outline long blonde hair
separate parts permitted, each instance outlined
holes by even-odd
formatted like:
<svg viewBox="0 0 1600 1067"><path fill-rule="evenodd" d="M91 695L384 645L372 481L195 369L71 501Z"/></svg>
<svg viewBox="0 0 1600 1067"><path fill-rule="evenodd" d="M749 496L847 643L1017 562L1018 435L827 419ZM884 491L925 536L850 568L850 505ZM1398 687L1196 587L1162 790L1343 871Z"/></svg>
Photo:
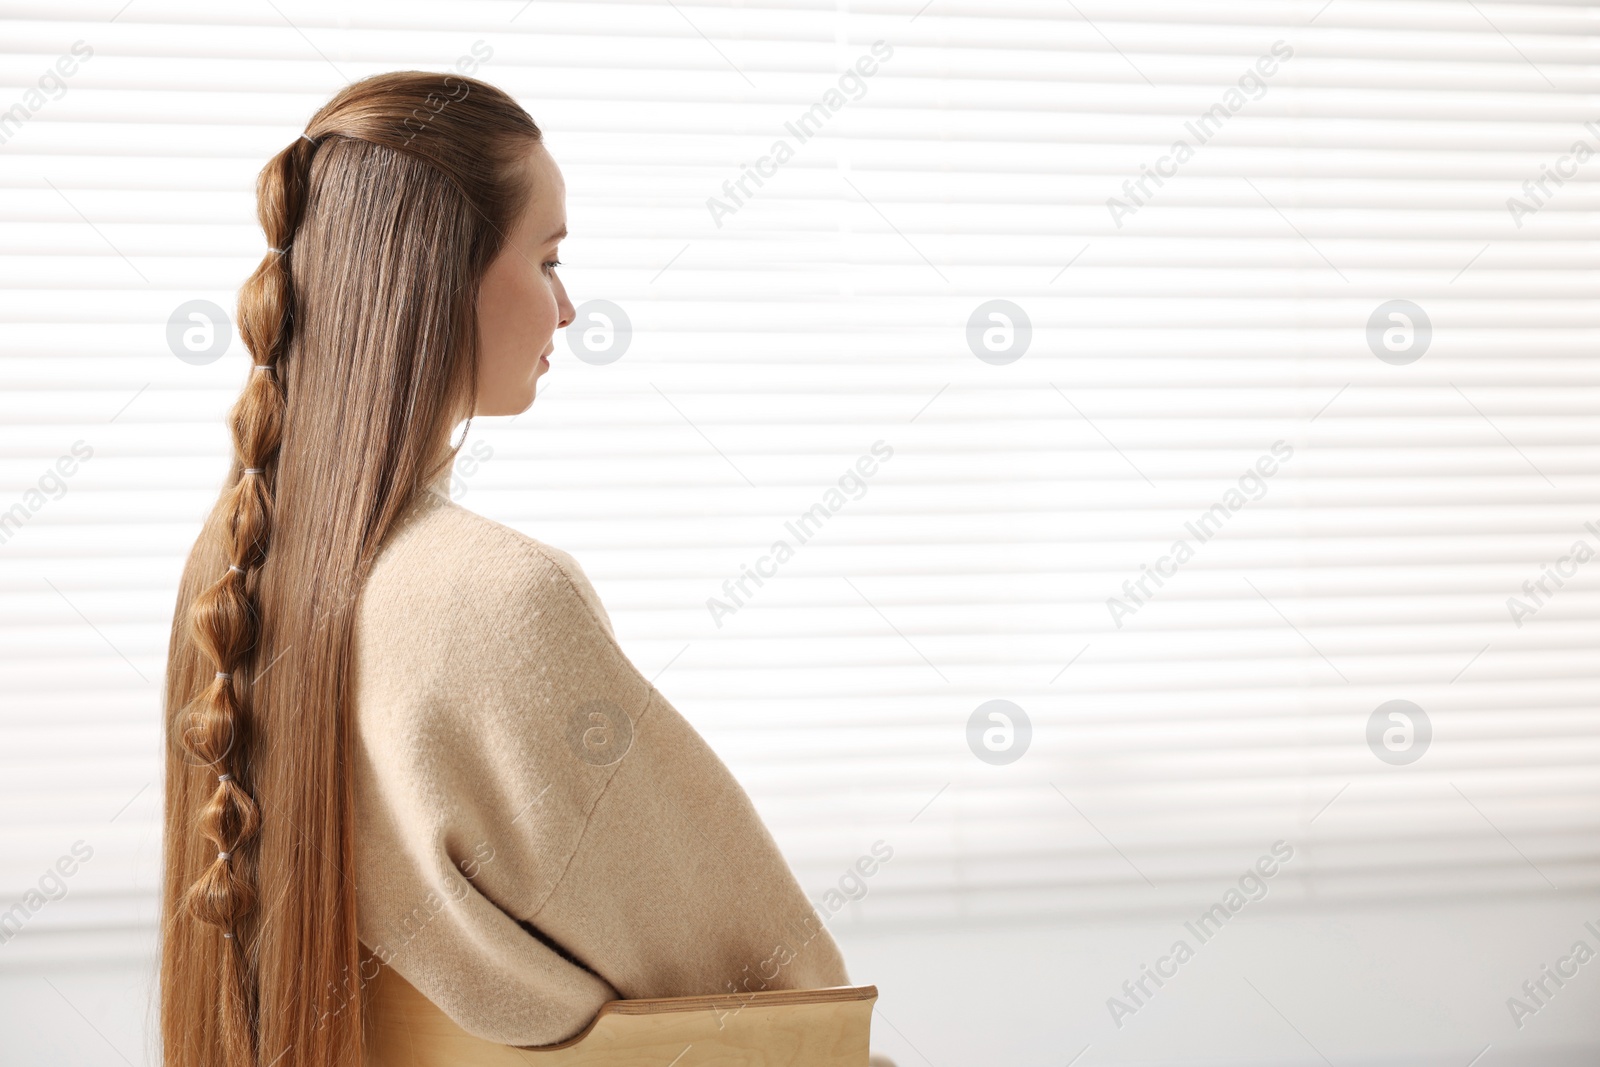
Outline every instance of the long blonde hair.
<svg viewBox="0 0 1600 1067"><path fill-rule="evenodd" d="M342 89L259 174L257 212L271 250L239 291L237 326L255 364L230 417L235 454L223 489L186 561L176 602L166 679L166 796L161 964L161 1034L165 1067L356 1067L363 1055L352 843L350 674L354 609L371 560L386 535L455 454L447 445L450 428L469 415L476 390L477 287L529 194L523 160L542 132L512 97L482 82L454 75L401 72L367 78Z"/></svg>

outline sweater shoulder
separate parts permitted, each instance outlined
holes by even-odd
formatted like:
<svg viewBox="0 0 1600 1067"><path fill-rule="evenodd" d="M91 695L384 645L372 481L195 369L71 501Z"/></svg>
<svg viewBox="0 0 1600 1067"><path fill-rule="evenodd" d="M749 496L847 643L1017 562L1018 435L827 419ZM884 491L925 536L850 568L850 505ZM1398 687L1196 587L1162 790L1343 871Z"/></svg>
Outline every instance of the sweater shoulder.
<svg viewBox="0 0 1600 1067"><path fill-rule="evenodd" d="M375 559L364 586L362 620L392 628L394 623L445 620L458 627L478 624L498 626L511 614L524 619L530 612L593 617L609 638L612 634L609 616L580 563L570 552L467 509L432 489L423 491L405 518L391 532Z"/></svg>

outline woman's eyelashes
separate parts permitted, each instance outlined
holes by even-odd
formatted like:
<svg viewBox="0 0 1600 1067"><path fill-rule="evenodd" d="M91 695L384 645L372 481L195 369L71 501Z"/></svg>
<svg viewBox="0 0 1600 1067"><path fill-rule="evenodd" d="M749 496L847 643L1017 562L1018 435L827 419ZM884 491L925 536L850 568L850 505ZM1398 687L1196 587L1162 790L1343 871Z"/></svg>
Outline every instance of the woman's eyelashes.
<svg viewBox="0 0 1600 1067"><path fill-rule="evenodd" d="M552 272L563 264L559 259L553 259L544 262L542 266L547 274Z"/></svg>

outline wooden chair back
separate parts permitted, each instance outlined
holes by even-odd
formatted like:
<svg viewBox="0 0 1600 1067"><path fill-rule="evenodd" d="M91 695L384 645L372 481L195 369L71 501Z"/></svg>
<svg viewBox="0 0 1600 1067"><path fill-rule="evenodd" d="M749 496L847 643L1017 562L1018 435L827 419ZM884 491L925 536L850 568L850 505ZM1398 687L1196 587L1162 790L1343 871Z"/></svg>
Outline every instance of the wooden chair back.
<svg viewBox="0 0 1600 1067"><path fill-rule="evenodd" d="M875 986L850 986L819 989L762 991L738 996L699 996L611 1001L604 1004L585 1030L561 1044L528 1048L497 1044L469 1034L390 967L381 966L368 986L368 1067L762 1067L868 1067L871 1014L878 993Z"/></svg>

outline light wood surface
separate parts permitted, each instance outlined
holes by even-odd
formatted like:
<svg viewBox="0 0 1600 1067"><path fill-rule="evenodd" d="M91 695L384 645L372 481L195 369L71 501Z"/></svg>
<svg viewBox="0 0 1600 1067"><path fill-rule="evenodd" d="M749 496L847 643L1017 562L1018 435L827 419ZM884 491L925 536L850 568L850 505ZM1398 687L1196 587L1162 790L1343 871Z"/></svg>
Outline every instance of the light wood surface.
<svg viewBox="0 0 1600 1067"><path fill-rule="evenodd" d="M871 1013L878 993L874 986L759 992L738 996L703 996L606 1002L586 1030L564 1043L527 1049L490 1042L469 1034L391 968L382 965L368 986L368 1067L672 1067L868 1067Z"/></svg>

